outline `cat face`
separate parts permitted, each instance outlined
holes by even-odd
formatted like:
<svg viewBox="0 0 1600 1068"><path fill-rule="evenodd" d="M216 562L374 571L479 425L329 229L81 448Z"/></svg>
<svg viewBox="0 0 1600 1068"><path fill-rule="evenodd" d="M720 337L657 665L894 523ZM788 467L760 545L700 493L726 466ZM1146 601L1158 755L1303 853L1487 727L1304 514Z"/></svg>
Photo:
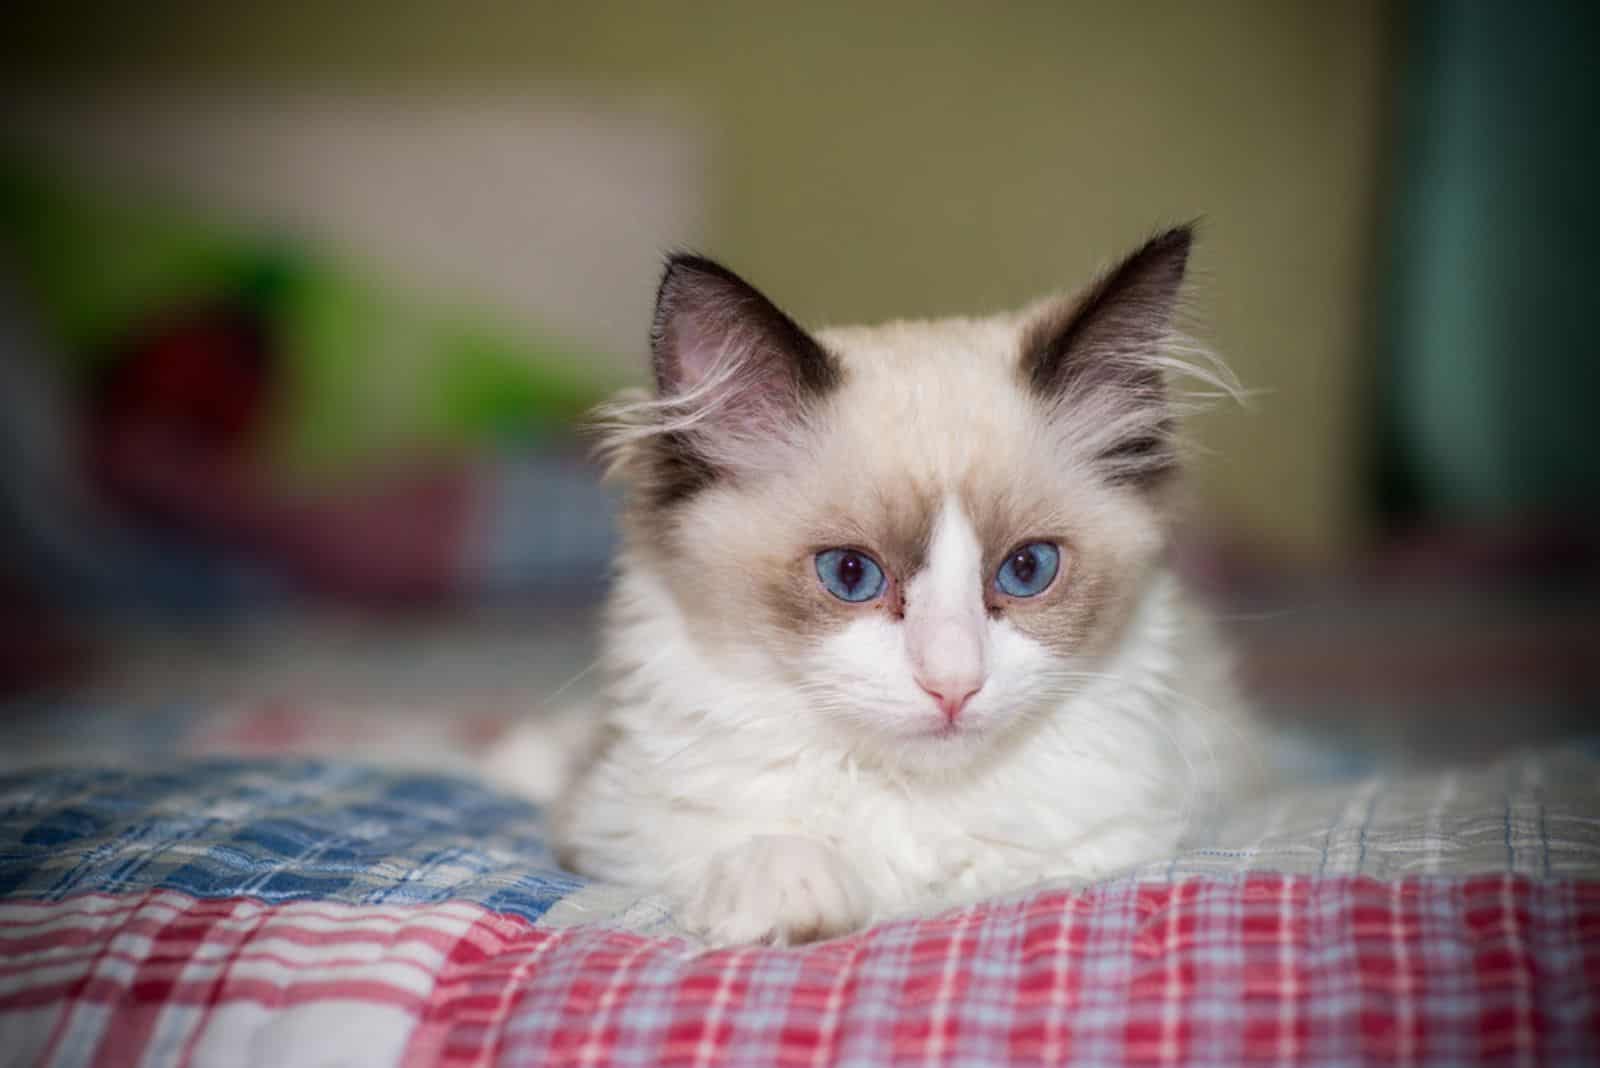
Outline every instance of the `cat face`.
<svg viewBox="0 0 1600 1068"><path fill-rule="evenodd" d="M1186 229L1159 236L1078 298L998 317L805 332L754 289L709 260L674 258L662 284L653 339L658 396L614 410L613 447L630 487L627 566L649 569L661 579L709 663L783 686L798 707L851 746L903 767L957 767L1046 715L1100 671L1162 543L1160 499L1176 461L1162 372L1163 348L1190 241Z"/></svg>

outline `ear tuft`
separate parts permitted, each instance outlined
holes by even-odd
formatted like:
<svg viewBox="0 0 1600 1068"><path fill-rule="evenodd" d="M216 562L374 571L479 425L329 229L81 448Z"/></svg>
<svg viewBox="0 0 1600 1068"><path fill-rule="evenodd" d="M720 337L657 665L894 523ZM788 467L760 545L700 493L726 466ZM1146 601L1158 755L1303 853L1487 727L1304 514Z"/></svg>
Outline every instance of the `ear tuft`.
<svg viewBox="0 0 1600 1068"><path fill-rule="evenodd" d="M1175 423L1167 401L1164 350L1169 341L1193 240L1192 224L1165 230L1115 266L1079 296L1049 308L1032 323L1024 336L1019 370L1025 386L1058 411L1077 411L1115 431L1095 449L1098 457L1112 481L1146 483L1158 481L1177 465L1172 438Z"/></svg>

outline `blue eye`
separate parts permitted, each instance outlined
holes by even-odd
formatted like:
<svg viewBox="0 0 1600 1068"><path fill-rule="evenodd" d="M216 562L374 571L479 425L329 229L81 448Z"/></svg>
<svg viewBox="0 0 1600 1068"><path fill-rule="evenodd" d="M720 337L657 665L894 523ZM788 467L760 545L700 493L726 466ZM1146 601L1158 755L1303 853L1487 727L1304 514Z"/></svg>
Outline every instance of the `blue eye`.
<svg viewBox="0 0 1600 1068"><path fill-rule="evenodd" d="M833 595L841 600L852 603L860 603L872 600L882 593L886 583L882 568L871 557L860 551L849 549L829 549L817 554L815 560L817 573L824 587Z"/></svg>
<svg viewBox="0 0 1600 1068"><path fill-rule="evenodd" d="M1060 549L1052 543L1036 542L1024 545L1014 550L1001 565L995 580L997 588L1006 595L1019 598L1026 598L1038 595L1050 586L1058 572L1060 564Z"/></svg>

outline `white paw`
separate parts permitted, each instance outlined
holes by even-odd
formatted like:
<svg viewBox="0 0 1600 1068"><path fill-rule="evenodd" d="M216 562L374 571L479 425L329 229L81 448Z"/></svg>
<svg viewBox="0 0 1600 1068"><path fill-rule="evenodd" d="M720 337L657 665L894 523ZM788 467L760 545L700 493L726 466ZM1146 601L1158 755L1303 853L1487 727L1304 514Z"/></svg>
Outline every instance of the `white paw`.
<svg viewBox="0 0 1600 1068"><path fill-rule="evenodd" d="M871 912L869 892L858 876L835 850L817 841L797 836L760 836L715 856L678 916L683 926L715 945L758 943L788 945L825 938L855 929L867 921Z"/></svg>

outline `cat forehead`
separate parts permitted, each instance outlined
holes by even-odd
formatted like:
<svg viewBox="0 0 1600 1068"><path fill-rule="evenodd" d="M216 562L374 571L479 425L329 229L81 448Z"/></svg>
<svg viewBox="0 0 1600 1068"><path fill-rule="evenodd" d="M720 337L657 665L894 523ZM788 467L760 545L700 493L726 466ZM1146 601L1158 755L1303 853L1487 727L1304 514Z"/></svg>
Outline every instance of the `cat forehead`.
<svg viewBox="0 0 1600 1068"><path fill-rule="evenodd" d="M959 317L923 320L900 320L872 325L834 326L816 331L817 340L842 360L848 372L869 377L923 373L936 369L947 372L978 371L1009 374L1015 372L1026 313L1012 313L979 318Z"/></svg>
<svg viewBox="0 0 1600 1068"><path fill-rule="evenodd" d="M1041 489L1039 475L1053 482L1064 472L1045 405L1025 384L1019 372L1022 326L1013 315L990 318L897 322L880 326L837 328L819 332L818 339L840 358L845 380L817 422L812 457L823 475L848 471L850 484L895 502L890 511L927 513L953 493L979 514L994 510L989 500L999 493L1015 499L1018 479Z"/></svg>

